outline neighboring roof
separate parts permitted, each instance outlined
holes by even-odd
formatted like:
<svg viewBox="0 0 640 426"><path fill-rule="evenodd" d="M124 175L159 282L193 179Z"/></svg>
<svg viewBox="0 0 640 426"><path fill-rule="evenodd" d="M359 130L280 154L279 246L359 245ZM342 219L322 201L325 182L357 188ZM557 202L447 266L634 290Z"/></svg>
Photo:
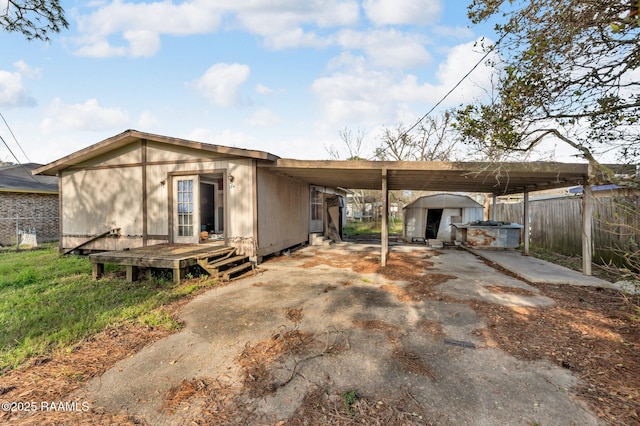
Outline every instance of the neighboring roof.
<svg viewBox="0 0 640 426"><path fill-rule="evenodd" d="M413 202L404 207L405 209L416 208L436 209L451 208L483 208L483 206L469 197L461 195L451 194L438 194L434 195L424 196L417 199Z"/></svg>
<svg viewBox="0 0 640 426"><path fill-rule="evenodd" d="M60 171L91 159L95 157L140 140L145 140L169 144L176 146L180 146L204 151L232 156L250 158L262 160L274 161L280 158L265 151L250 150L217 145L147 133L134 130L126 130L126 131L113 137L104 140L46 165L35 170L33 174L40 174L54 176Z"/></svg>
<svg viewBox="0 0 640 426"><path fill-rule="evenodd" d="M58 181L57 177L43 176L33 176L32 171L37 168L42 166L41 164L31 163L0 167L0 192L17 192L40 193L47 193L58 194Z"/></svg>
<svg viewBox="0 0 640 426"><path fill-rule="evenodd" d="M274 164L259 164L259 166L319 186L359 189L382 189L383 174L386 176L388 190L412 190L502 194L510 194L566 187L582 184L588 176L588 163L533 162L501 163L467 162L374 161L359 160L351 161L309 161L289 159L278 159Z"/></svg>

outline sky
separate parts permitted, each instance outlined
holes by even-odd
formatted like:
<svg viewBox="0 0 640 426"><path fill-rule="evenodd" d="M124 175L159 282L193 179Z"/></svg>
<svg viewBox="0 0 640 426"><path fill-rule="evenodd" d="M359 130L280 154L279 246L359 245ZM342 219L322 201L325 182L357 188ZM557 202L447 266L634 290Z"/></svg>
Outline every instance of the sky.
<svg viewBox="0 0 640 426"><path fill-rule="evenodd" d="M472 25L466 15L467 0L300 0L86 1L61 0L70 28L52 36L50 42L28 41L21 34L0 32L0 110L8 125L0 121L0 133L20 162L48 163L129 129L215 144L266 151L284 158L329 159L328 146L342 148L340 129L364 133L363 157L369 155L378 144L381 130L404 124L407 128L431 109L484 55L477 41L492 42L496 37L490 24ZM491 85L492 70L482 63L432 114L486 97ZM0 161L16 161L6 148L0 145ZM558 157L559 161L573 161L569 157Z"/></svg>

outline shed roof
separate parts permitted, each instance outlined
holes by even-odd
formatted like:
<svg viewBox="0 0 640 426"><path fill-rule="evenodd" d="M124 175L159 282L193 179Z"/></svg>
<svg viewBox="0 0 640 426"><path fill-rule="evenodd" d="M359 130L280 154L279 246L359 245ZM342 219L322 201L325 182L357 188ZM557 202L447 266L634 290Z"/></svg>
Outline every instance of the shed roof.
<svg viewBox="0 0 640 426"><path fill-rule="evenodd" d="M479 208L483 209L483 206L467 196L452 194L437 194L435 195L424 196L417 199L405 207L405 209L416 208L436 209L451 208Z"/></svg>
<svg viewBox="0 0 640 426"><path fill-rule="evenodd" d="M100 155L140 140L145 140L163 143L190 148L213 153L223 154L231 156L257 159L271 161L275 161L278 157L268 152L223 146L147 133L134 130L127 130L122 133L75 152L58 160L37 169L32 173L55 176L57 172L76 165Z"/></svg>
<svg viewBox="0 0 640 426"><path fill-rule="evenodd" d="M37 168L42 166L41 164L31 163L22 164L0 167L0 192L15 192L38 193L45 193L58 194L58 180L56 177L44 176L33 176L32 171Z"/></svg>

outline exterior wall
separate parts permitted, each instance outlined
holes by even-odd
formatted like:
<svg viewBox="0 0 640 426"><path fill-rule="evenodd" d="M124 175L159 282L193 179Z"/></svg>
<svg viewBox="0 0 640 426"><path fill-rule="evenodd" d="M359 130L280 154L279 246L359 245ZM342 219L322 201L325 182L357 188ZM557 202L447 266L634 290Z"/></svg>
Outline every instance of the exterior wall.
<svg viewBox="0 0 640 426"><path fill-rule="evenodd" d="M258 168L257 173L258 236L258 255L262 256L276 252L295 245L307 242L310 228L310 190L308 184Z"/></svg>
<svg viewBox="0 0 640 426"><path fill-rule="evenodd" d="M145 226L148 245L171 241L170 218L172 208L169 204L172 176L191 174L219 174L225 176L225 233L228 244L239 247L239 251L251 255L255 254L256 238L254 234L255 198L254 179L255 167L253 159L224 157L213 153L149 141L146 145L146 155L143 155L143 145L139 142L128 145L63 172L61 177L62 195L62 248L72 248L95 236L115 228L120 228L120 236L111 236L99 239L82 247L87 250L115 250L143 246ZM143 181L146 189L146 225L144 211Z"/></svg>
<svg viewBox="0 0 640 426"><path fill-rule="evenodd" d="M425 232L426 209L404 209L403 230L403 235L406 241L410 241L414 238L424 238Z"/></svg>
<svg viewBox="0 0 640 426"><path fill-rule="evenodd" d="M111 237L108 243L99 240L82 248L100 250L114 250L141 245L143 232L142 191L141 183L142 177L141 166L69 171L63 172L61 177L62 197L62 225L63 235L61 243L62 248L72 248L92 237L119 228L122 239Z"/></svg>
<svg viewBox="0 0 640 426"><path fill-rule="evenodd" d="M59 234L58 201L58 194L53 194L18 192L0 192L0 245L16 245L16 217L19 230L35 229L38 242L45 242L58 240Z"/></svg>

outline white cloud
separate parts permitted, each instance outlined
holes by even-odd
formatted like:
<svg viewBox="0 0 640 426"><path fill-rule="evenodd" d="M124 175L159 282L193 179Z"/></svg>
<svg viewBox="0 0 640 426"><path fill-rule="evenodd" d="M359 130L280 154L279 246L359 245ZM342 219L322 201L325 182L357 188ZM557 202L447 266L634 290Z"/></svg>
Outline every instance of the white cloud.
<svg viewBox="0 0 640 426"><path fill-rule="evenodd" d="M246 120L246 123L252 126L258 126L265 127L274 125L280 123L280 119L277 114L272 111L268 109L261 109L256 111L253 115Z"/></svg>
<svg viewBox="0 0 640 426"><path fill-rule="evenodd" d="M158 119L152 112L148 111L143 111L140 116L138 120L137 128L141 130L147 130L152 129L158 125L160 121Z"/></svg>
<svg viewBox="0 0 640 426"><path fill-rule="evenodd" d="M476 46L476 42L473 41L468 43L458 45L452 48L448 53L446 61L440 64L436 73L436 77L438 81L434 94L439 98L443 96L460 81L463 77L485 54L479 45ZM461 102L469 102L477 98L485 95L491 84L491 77L494 72L493 68L487 66L482 62L462 83L446 101L450 104L457 104ZM493 58L495 63L497 53L491 53L487 59ZM492 41L485 38L485 41L491 45Z"/></svg>
<svg viewBox="0 0 640 426"><path fill-rule="evenodd" d="M130 48L130 55L134 57L151 57L160 50L161 44L159 35L155 32L143 30L138 30L134 31L126 31L124 34L125 39L129 40Z"/></svg>
<svg viewBox="0 0 640 426"><path fill-rule="evenodd" d="M15 61L14 65L18 70L21 74L33 79L40 79L42 75L42 70L38 68L33 68L24 61L20 60L16 62Z"/></svg>
<svg viewBox="0 0 640 426"><path fill-rule="evenodd" d="M422 25L427 25L439 21L443 8L440 0L363 0L363 7L366 15L375 25L401 25L405 24Z"/></svg>
<svg viewBox="0 0 640 426"><path fill-rule="evenodd" d="M122 128L127 127L129 120L126 113L120 109L116 108L107 108L101 107L96 99L89 99L82 104L65 104L57 97L51 104L46 111L47 117L41 123L40 127L44 133L61 132L72 130L95 131L103 131L115 128Z"/></svg>
<svg viewBox="0 0 640 426"><path fill-rule="evenodd" d="M340 128L345 125L361 125L365 127L373 127L381 124L394 126L397 121L409 121L421 115L438 102L472 67L484 55L472 42L451 48L447 57L439 66L435 83L421 83L415 74L403 74L397 71L371 69L363 57L355 57L348 54L344 54L332 61L330 68L333 72L329 75L315 80L311 88L316 95L324 115L320 119L327 127ZM455 106L462 102L469 102L486 94L485 90L489 88L492 69L481 64L443 103L443 107ZM419 107L418 111L412 110Z"/></svg>
<svg viewBox="0 0 640 426"><path fill-rule="evenodd" d="M79 36L75 41L79 46L75 53L81 56L101 57L122 56L151 56L160 49L160 35L182 35L214 33L221 27L223 15L230 28L236 27L262 37L266 46L275 49L298 47L326 47L331 41L312 30L357 25L359 18L359 3L354 0L312 0L301 2L297 0L272 0L268 2L257 2L253 0L237 0L233 2L218 0L195 0L178 3L171 1L151 1L144 3L128 3L121 0L109 2L100 2L92 4L96 9L93 13L77 16ZM117 41L116 35L120 35L122 39Z"/></svg>
<svg viewBox="0 0 640 426"><path fill-rule="evenodd" d="M420 66L426 65L431 59L429 52L425 49L424 44L428 41L423 36L406 34L395 30L378 30L367 32L360 32L349 30L345 30L340 33L337 38L340 45L346 49L362 49L374 65L387 67L400 68Z"/></svg>
<svg viewBox="0 0 640 426"><path fill-rule="evenodd" d="M203 76L195 82L195 86L203 95L214 103L221 106L231 106L236 104L240 101L239 88L248 78L250 73L248 65L219 63L209 68Z"/></svg>
<svg viewBox="0 0 640 426"><path fill-rule="evenodd" d="M236 0L228 9L233 12L238 25L250 33L259 35L263 37L267 46L274 49L280 49L296 47L321 47L329 45L329 40L322 37L313 31L309 31L304 27L331 28L354 25L359 21L359 6L357 1L349 0L310 0L302 2L298 0L275 0L268 2L257 3L253 0ZM230 2L222 2L229 6Z"/></svg>
<svg viewBox="0 0 640 426"><path fill-rule="evenodd" d="M32 107L36 105L36 100L32 97L28 96L23 84L22 76L20 72L12 72L0 70L0 106L9 107Z"/></svg>
<svg viewBox="0 0 640 426"><path fill-rule="evenodd" d="M260 84L259 84L257 85L256 86L256 92L262 95L266 95L265 96L271 95L275 93L274 90L264 85Z"/></svg>
<svg viewBox="0 0 640 426"><path fill-rule="evenodd" d="M214 2L202 1L195 1L176 4L168 1L141 3L126 3L121 0L114 1L97 9L94 13L78 17L78 30L81 35L76 41L80 46L76 53L82 56L104 57L128 55L133 56L148 56L156 52L160 48L160 34L186 35L191 34L201 34L216 31L221 21L222 9L216 6ZM128 42L128 46L112 46L108 39L115 34L122 34L123 38Z"/></svg>

